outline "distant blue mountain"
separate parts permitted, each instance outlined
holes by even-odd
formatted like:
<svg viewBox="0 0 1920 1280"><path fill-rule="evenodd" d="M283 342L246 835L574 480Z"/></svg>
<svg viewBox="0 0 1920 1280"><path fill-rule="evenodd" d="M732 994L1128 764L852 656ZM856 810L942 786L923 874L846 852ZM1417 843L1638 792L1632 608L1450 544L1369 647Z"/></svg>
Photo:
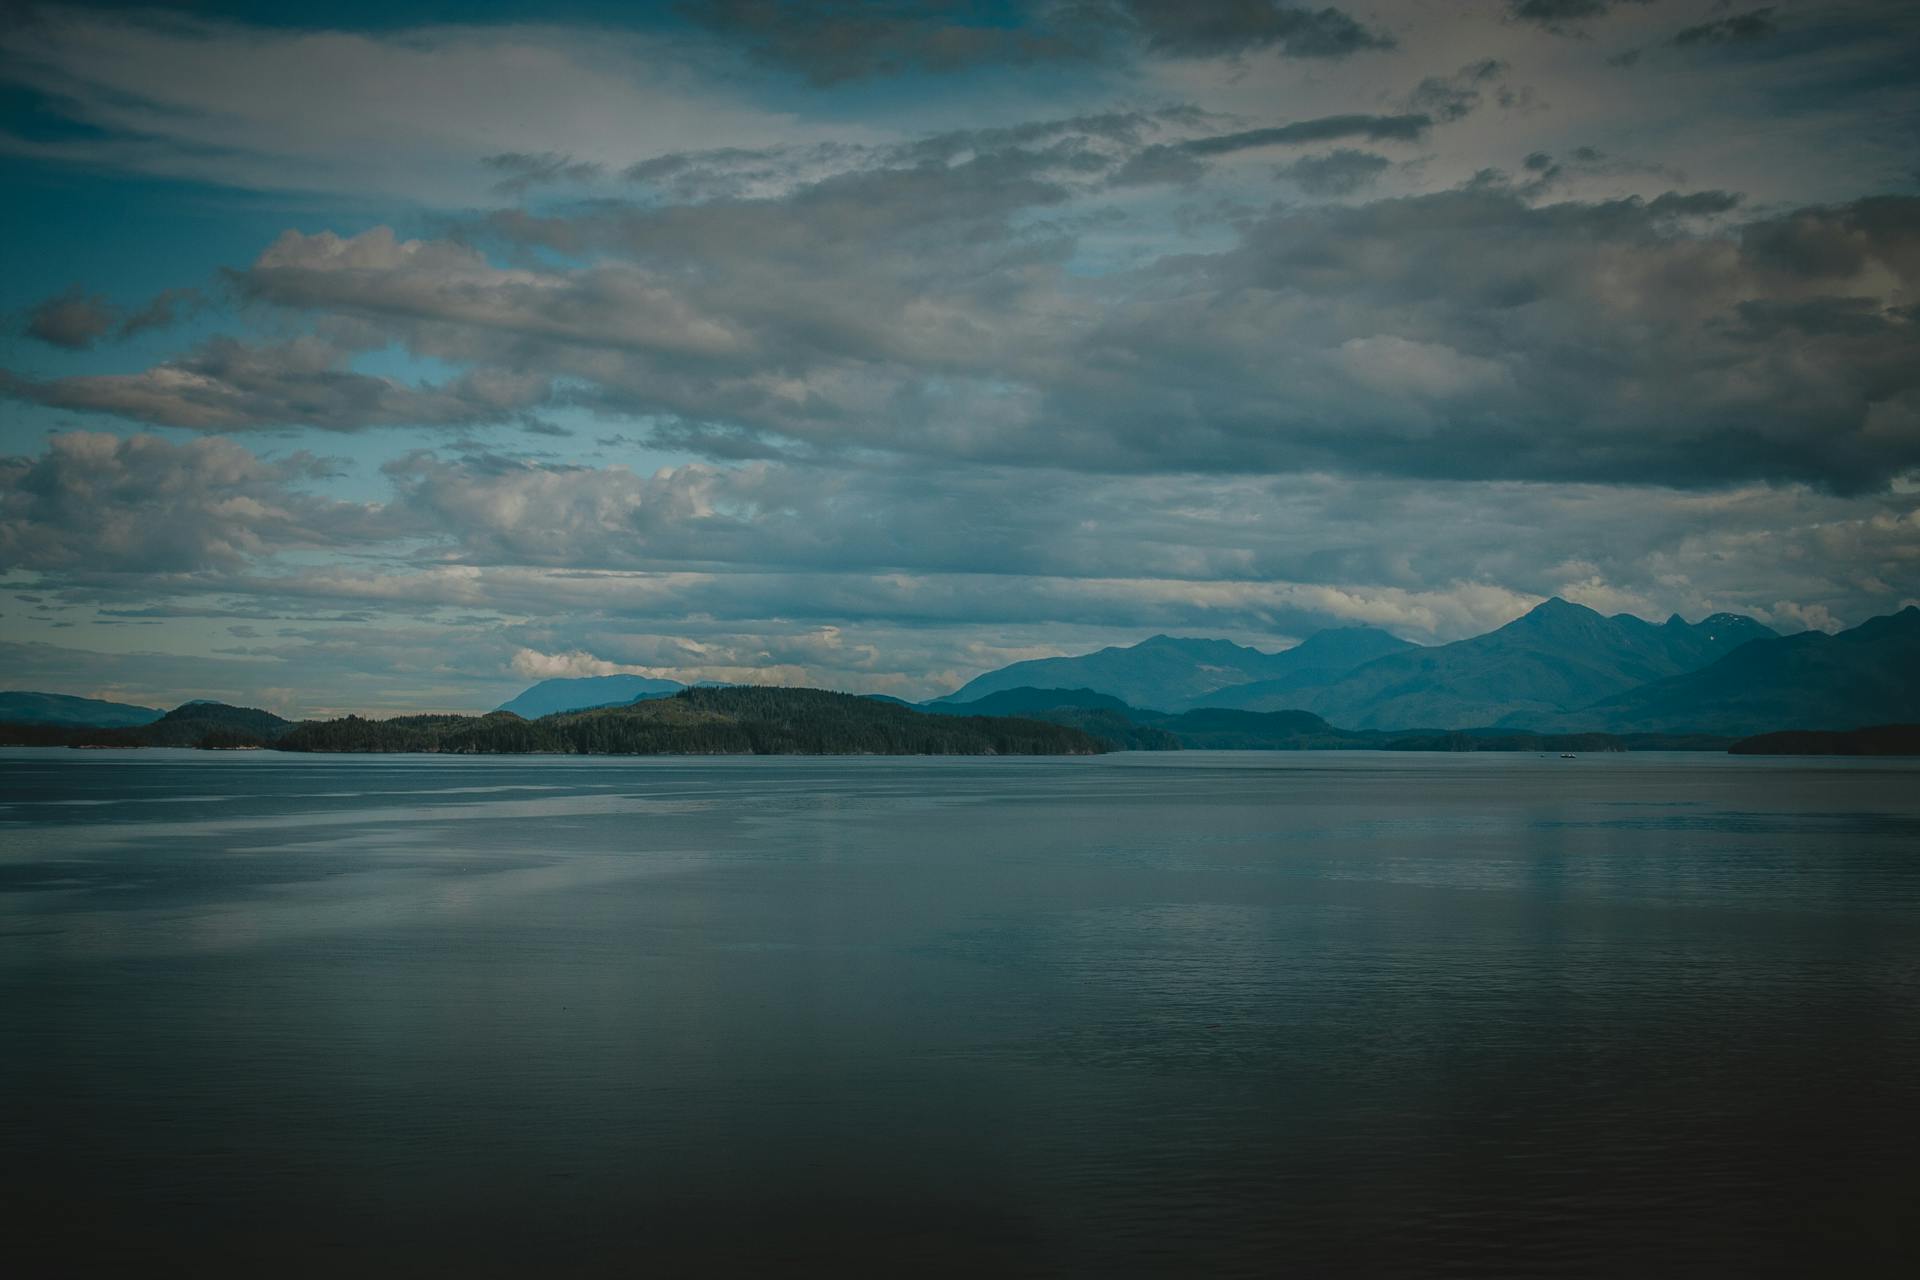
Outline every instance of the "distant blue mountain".
<svg viewBox="0 0 1920 1280"><path fill-rule="evenodd" d="M921 709L938 714L956 715L1019 716L1035 712L1065 708L1114 711L1126 715L1133 714L1133 708L1117 697L1087 689L1044 689L1022 687L997 691L968 702L942 700L924 704Z"/></svg>
<svg viewBox="0 0 1920 1280"><path fill-rule="evenodd" d="M531 720L556 713L625 704L644 699L670 696L687 687L676 681L628 675L612 675L599 677L555 678L538 682L496 709Z"/></svg>
<svg viewBox="0 0 1920 1280"><path fill-rule="evenodd" d="M1376 628L1356 627L1319 632L1293 649L1270 653L1218 639L1177 638L1160 634L1131 647L1114 647L1079 656L1028 660L981 675L940 702L971 703L990 694L1013 689L1083 689L1111 695L1133 707L1177 711L1193 705L1219 689L1251 682L1279 680L1305 671L1338 674L1382 655L1416 647Z"/></svg>
<svg viewBox="0 0 1920 1280"><path fill-rule="evenodd" d="M1738 736L1788 730L1846 731L1868 726L1920 721L1920 608L1910 606L1892 615L1877 617L1835 635L1811 631L1784 637L1765 636L1737 646L1712 663L1680 675L1648 683L1545 722L1557 731L1647 732L1698 731Z"/></svg>
<svg viewBox="0 0 1920 1280"><path fill-rule="evenodd" d="M1392 730L1419 728L1453 729L1492 726L1535 729L1558 723L1555 717L1653 681L1699 669L1752 640L1775 638L1775 632L1749 617L1717 613L1693 625L1676 615L1659 625L1628 614L1608 616L1556 596L1500 629L1464 640L1375 659L1333 680L1289 694L1288 707L1310 711L1344 728ZM1270 700L1248 709L1280 709Z"/></svg>
<svg viewBox="0 0 1920 1280"><path fill-rule="evenodd" d="M1325 630L1311 635L1294 648L1275 655L1275 666L1285 665L1281 673L1264 679L1219 689L1196 700L1194 706L1261 711L1289 710L1298 705L1298 690L1329 684L1359 667L1380 658L1417 651L1420 647L1373 627L1352 627Z"/></svg>
<svg viewBox="0 0 1920 1280"><path fill-rule="evenodd" d="M159 709L75 696L24 691L0 692L0 722L114 728L142 726L159 720L165 713Z"/></svg>

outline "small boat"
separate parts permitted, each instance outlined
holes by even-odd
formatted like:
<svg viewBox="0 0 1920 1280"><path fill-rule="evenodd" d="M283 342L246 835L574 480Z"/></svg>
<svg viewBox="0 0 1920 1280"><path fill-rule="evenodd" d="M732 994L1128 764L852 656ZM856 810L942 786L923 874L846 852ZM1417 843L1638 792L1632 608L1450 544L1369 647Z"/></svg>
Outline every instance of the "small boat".
<svg viewBox="0 0 1920 1280"><path fill-rule="evenodd" d="M1561 753L1559 758L1565 760L1575 759L1576 757L1574 753Z"/></svg>

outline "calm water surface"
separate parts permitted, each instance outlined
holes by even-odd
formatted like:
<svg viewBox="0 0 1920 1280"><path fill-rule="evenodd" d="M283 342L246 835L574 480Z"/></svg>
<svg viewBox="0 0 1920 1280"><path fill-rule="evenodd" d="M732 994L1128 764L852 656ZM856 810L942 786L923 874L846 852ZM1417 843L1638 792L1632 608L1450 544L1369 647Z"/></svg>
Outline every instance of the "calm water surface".
<svg viewBox="0 0 1920 1280"><path fill-rule="evenodd" d="M812 1264L889 1274L1912 1274L1920 1255L1920 763L1683 756L1583 757L1195 753L1074 760L476 759L0 751L0 1207L11 1274L79 1272L104 1262L146 1275L271 1268L278 1274L777 1271Z"/></svg>

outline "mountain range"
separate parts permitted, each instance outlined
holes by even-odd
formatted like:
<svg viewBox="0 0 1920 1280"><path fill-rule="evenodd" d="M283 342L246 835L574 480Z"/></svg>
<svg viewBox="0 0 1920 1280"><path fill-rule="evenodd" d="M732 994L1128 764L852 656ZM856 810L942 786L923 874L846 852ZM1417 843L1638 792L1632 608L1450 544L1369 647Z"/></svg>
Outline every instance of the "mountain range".
<svg viewBox="0 0 1920 1280"><path fill-rule="evenodd" d="M1119 698L1131 706L1181 711L1218 691L1232 687L1334 676L1383 656L1416 647L1379 628L1353 627L1322 630L1293 648L1273 654L1220 639L1194 639L1157 635L1131 647L1112 647L1082 656L1027 660L984 674L937 702L972 703L992 693L1019 688L1090 689Z"/></svg>
<svg viewBox="0 0 1920 1280"><path fill-rule="evenodd" d="M1839 634L1808 632L1750 643L1699 669L1634 688L1570 714L1544 718L1536 727L1561 731L1668 732L1680 725L1691 731L1744 735L1784 730L1847 730L1866 726L1920 720L1920 607L1909 606L1896 614L1875 618Z"/></svg>
<svg viewBox="0 0 1920 1280"><path fill-rule="evenodd" d="M1657 625L1627 614L1608 616L1555 597L1500 629L1450 644L1409 650L1366 663L1327 680L1277 693L1232 689L1219 692L1209 703L1252 710L1305 709L1347 728L1387 730L1489 726L1537 729L1553 718L1654 681L1698 669L1750 641L1774 637L1777 633L1750 618L1721 613L1691 625L1676 615Z"/></svg>
<svg viewBox="0 0 1920 1280"><path fill-rule="evenodd" d="M1367 629L1343 629L1323 648L1313 636L1297 648L1314 647L1322 656L1284 673L1237 683L1219 683L1227 657L1236 671L1271 670L1296 649L1273 655L1220 641L1183 641L1163 637L1079 657L1020 662L977 678L942 701L965 708L980 687L1004 693L1007 681L1037 672L1062 672L1081 690L1169 713L1210 709L1249 712L1305 711L1352 732L1437 732L1496 729L1518 733L1697 734L1737 737L1789 729L1839 730L1920 717L1920 608L1911 607L1836 635L1812 632L1783 637L1751 617L1720 612L1693 624L1675 615L1659 625L1627 614L1611 616L1554 597L1504 627L1469 639L1431 648L1404 644L1342 666L1340 659L1377 640L1354 641Z"/></svg>
<svg viewBox="0 0 1920 1280"><path fill-rule="evenodd" d="M1447 645L1418 647L1371 627L1323 631L1291 649L1274 654L1225 641L1160 637L1084 655L1022 662L978 677L947 697L916 705L881 696L866 700L939 716L1032 719L1074 729L1115 748L1156 750L1190 746L1360 746L1433 749L1546 749L1544 735L1612 735L1614 748L1718 744L1759 734L1839 732L1920 720L1920 607L1913 606L1839 633L1780 635L1749 617L1719 613L1692 624L1675 615L1660 625L1552 599L1495 631ZM168 711L66 695L17 691L0 694L0 722L9 742L43 745L264 745L277 743L293 725L266 712L196 702ZM542 680L494 712L503 725L685 696L689 690L675 682L632 676ZM489 728L493 739L531 742L540 736Z"/></svg>

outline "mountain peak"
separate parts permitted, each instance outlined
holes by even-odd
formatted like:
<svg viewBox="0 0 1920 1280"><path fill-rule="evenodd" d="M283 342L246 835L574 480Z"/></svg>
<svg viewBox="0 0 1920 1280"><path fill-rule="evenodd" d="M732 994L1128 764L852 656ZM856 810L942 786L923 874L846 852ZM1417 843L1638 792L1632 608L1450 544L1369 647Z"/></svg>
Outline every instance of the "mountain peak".
<svg viewBox="0 0 1920 1280"><path fill-rule="evenodd" d="M1157 634L1129 648L1114 650L1121 653L1163 653L1205 657L1210 661L1222 662L1240 659L1254 660L1271 655L1225 639L1194 637L1181 637Z"/></svg>
<svg viewBox="0 0 1920 1280"><path fill-rule="evenodd" d="M1559 596L1551 596L1498 631L1563 631L1570 628L1586 629L1607 621L1600 613L1586 606L1571 602Z"/></svg>
<svg viewBox="0 0 1920 1280"><path fill-rule="evenodd" d="M627 674L601 676L548 678L537 683L495 709L510 712L529 720L556 713L631 702L640 699L669 695L685 687L677 681Z"/></svg>
<svg viewBox="0 0 1920 1280"><path fill-rule="evenodd" d="M1909 605L1893 613L1872 618L1853 629L1854 633L1876 634L1889 632L1898 633L1920 630L1920 606Z"/></svg>

